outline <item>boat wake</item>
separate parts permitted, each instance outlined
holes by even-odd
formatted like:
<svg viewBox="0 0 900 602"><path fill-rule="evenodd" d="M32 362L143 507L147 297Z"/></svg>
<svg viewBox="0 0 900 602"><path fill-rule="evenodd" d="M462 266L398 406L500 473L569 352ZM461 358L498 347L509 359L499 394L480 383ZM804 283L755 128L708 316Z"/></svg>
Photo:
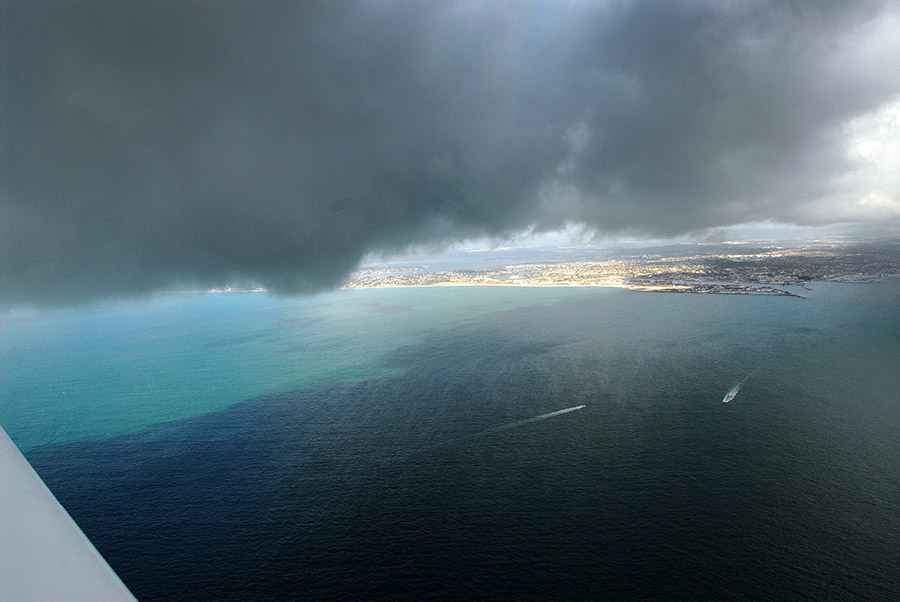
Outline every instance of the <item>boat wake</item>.
<svg viewBox="0 0 900 602"><path fill-rule="evenodd" d="M485 432L492 432L514 428L550 418L582 409L586 407L584 404L540 415L530 418L503 425L490 429Z"/></svg>
<svg viewBox="0 0 900 602"><path fill-rule="evenodd" d="M580 410L586 407L586 405L578 405L510 423L494 427L458 438L454 438L449 440L407 451L406 453L394 454L393 459L402 458L421 453L431 452L437 449L453 447L471 440L487 436L494 433L523 426L529 424Z"/></svg>

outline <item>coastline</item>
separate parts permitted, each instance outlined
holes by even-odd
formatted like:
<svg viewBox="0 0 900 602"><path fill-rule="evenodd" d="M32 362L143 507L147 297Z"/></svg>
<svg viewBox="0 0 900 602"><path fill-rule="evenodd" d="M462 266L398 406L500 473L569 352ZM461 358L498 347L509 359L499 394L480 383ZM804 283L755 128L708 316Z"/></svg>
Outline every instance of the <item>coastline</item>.
<svg viewBox="0 0 900 602"><path fill-rule="evenodd" d="M807 297L785 290L766 285L759 285L735 283L723 283L709 284L705 283L689 284L663 284L659 285L647 284L611 283L524 283L516 282L504 283L500 282L488 283L442 282L437 283L403 284L380 284L368 286L343 286L340 290L357 290L383 288L426 288L449 287L495 287L548 288L620 288L634 292L697 294L743 295L768 296L787 296L805 299Z"/></svg>

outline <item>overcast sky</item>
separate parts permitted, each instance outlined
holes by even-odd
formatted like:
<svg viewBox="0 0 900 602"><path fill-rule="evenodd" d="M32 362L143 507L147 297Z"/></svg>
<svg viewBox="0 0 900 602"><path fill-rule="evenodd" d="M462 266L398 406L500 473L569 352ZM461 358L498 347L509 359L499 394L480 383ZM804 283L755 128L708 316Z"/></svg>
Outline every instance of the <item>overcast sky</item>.
<svg viewBox="0 0 900 602"><path fill-rule="evenodd" d="M335 286L367 253L396 252L408 247L583 224L603 235L662 237L765 221L805 225L896 219L900 214L900 2L742 1L352 2L0 1L0 95L0 305L66 303L173 288L251 282L289 293Z"/></svg>

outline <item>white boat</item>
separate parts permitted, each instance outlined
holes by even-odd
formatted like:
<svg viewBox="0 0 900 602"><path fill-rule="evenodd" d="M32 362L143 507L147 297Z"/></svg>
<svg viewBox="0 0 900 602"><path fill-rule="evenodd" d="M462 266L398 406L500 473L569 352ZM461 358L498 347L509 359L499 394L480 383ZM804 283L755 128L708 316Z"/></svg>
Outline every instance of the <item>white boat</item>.
<svg viewBox="0 0 900 602"><path fill-rule="evenodd" d="M738 383L729 390L723 398L722 403L727 403L733 400L737 395L743 385L755 372L754 370Z"/></svg>
<svg viewBox="0 0 900 602"><path fill-rule="evenodd" d="M736 396L741 388L741 384L738 384L728 391L724 397L721 403L727 403L733 400Z"/></svg>

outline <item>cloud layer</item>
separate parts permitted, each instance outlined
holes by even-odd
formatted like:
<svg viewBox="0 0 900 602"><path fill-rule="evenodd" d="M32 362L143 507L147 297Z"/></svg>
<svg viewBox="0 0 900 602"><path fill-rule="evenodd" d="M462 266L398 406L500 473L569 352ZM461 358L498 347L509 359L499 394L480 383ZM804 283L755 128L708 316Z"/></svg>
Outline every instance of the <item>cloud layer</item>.
<svg viewBox="0 0 900 602"><path fill-rule="evenodd" d="M25 2L2 2L2 180L0 184L0 303L60 303L181 286L254 282L285 292L335 286L366 252L398 250L409 245L581 223L605 233L669 235L765 219L805 224L900 216L898 117L900 103L900 10L890 2L689 2L620 2Z"/></svg>

